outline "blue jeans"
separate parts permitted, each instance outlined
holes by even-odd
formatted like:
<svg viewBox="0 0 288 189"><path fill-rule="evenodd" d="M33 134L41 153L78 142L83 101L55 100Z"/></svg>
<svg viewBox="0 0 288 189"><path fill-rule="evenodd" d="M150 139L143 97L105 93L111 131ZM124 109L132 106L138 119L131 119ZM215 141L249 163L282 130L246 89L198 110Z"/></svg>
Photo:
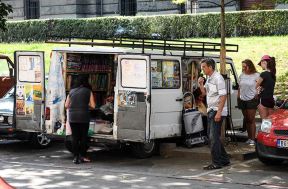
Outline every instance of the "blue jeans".
<svg viewBox="0 0 288 189"><path fill-rule="evenodd" d="M222 143L220 139L221 135L221 130L222 122L225 117L223 115L221 121L217 122L216 123L214 119L217 112L212 110L208 112L208 133L210 145L212 159L212 163L215 165L220 166L226 165L226 164L230 163L230 161L223 144Z"/></svg>

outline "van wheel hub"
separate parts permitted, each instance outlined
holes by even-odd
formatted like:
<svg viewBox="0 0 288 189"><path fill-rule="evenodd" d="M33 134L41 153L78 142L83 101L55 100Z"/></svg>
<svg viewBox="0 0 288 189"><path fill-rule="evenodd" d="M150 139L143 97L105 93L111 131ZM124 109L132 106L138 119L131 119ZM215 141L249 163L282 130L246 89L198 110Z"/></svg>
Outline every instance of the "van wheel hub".
<svg viewBox="0 0 288 189"><path fill-rule="evenodd" d="M51 141L51 139L47 137L47 135L43 133L39 134L37 136L37 141L40 145L44 146L48 145Z"/></svg>

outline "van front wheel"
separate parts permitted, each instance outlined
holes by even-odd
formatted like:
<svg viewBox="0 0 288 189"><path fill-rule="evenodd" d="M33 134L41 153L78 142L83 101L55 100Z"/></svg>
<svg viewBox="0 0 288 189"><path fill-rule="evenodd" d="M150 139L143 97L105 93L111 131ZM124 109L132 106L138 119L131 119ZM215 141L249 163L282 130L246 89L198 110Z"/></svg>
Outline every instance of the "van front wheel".
<svg viewBox="0 0 288 189"><path fill-rule="evenodd" d="M142 158L140 159L151 157L154 153L155 155L155 153L157 149L157 143L153 140L149 141L151 142L141 143L131 143L131 147L133 155L137 157L138 158Z"/></svg>

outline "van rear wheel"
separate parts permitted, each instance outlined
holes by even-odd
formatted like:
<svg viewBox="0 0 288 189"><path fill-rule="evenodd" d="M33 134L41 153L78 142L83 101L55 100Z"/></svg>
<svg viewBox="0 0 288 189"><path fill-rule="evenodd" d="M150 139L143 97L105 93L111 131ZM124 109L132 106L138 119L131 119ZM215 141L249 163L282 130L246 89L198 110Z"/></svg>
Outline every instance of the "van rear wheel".
<svg viewBox="0 0 288 189"><path fill-rule="evenodd" d="M158 146L156 142L153 140L149 141L151 142L141 143L131 143L131 147L133 155L138 158L145 159L143 158L148 158L154 155L157 149L158 149L157 146Z"/></svg>
<svg viewBox="0 0 288 189"><path fill-rule="evenodd" d="M46 135L48 134L42 133L31 133L31 137L30 141L32 145L36 148L45 148L49 146L51 142L51 139Z"/></svg>

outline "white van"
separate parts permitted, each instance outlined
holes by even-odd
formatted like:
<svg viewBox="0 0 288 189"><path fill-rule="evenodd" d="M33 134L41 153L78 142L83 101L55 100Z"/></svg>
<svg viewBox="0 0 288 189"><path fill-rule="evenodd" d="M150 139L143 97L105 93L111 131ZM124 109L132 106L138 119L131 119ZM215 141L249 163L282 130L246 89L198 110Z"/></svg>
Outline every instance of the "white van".
<svg viewBox="0 0 288 189"><path fill-rule="evenodd" d="M205 57L210 57L219 63L219 56L205 53L204 50L205 43L202 44L201 52L194 52L191 45L192 52L185 43L184 52L182 47L170 48L174 43L169 44L165 41L164 49L158 48L160 45L154 45L156 50L149 48L143 43L141 48L120 48L104 47L109 45L101 43L102 47L71 47L55 48L52 52L46 98L46 103L39 104L38 113L42 115L40 123L43 131L47 134L63 134L63 130L66 120L64 105L65 99L73 84L74 75L84 74L88 75L91 86L96 102L98 111L105 102L105 98L112 95L114 98L114 118L111 123L101 120L97 114L93 116L93 111L91 112L90 135L91 142L110 144L108 143L130 144L134 152L139 157L147 157L152 155L157 145L158 140L170 138L178 138L183 135L182 128L183 93L197 87L197 79L200 72L199 65L200 60ZM236 109L236 100L238 81L238 77L232 59L227 58L227 70L229 70L231 81L231 113L234 127L242 124L242 115L240 111ZM29 59L39 57L44 66L43 53L39 52L16 53L19 66L28 62L18 57L29 55ZM42 81L42 79L27 74L28 79L18 79L22 82ZM109 128L103 131L99 130L100 126ZM211 49L211 43L207 43L207 49ZM34 129L33 124L29 124L30 129ZM46 106L46 113L44 117L44 106ZM40 67L40 71L44 71L44 67ZM39 89L44 94L43 87ZM212 46L220 45L212 43ZM94 41L93 45L98 45ZM214 51L218 51L214 46Z"/></svg>

